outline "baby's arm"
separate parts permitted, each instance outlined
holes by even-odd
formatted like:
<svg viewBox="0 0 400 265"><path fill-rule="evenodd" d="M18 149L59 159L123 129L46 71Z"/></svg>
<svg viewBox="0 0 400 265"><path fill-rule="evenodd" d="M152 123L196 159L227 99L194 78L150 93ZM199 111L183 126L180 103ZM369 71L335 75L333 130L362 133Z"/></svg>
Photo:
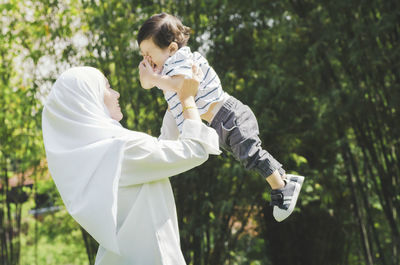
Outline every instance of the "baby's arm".
<svg viewBox="0 0 400 265"><path fill-rule="evenodd" d="M149 89L156 86L165 91L174 91L174 92L178 91L181 87L185 78L184 75L176 75L172 76L162 75L158 74L151 66L149 62L145 59L139 64L139 73L141 86L145 89Z"/></svg>
<svg viewBox="0 0 400 265"><path fill-rule="evenodd" d="M164 75L165 76L159 75L154 75L152 78L153 84L164 91L169 91L178 92L181 87L185 78L183 75L168 76Z"/></svg>

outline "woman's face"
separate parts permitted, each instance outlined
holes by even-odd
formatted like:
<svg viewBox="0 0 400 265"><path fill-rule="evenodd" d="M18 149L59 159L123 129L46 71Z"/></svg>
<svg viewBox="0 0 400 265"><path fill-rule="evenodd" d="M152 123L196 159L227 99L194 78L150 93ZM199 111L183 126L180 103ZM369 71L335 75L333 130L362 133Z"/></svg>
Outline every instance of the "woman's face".
<svg viewBox="0 0 400 265"><path fill-rule="evenodd" d="M112 119L119 121L123 118L123 115L120 108L118 99L121 95L116 91L111 88L109 83L107 79L105 79L106 84L106 88L104 94L104 102L106 106L110 113Z"/></svg>

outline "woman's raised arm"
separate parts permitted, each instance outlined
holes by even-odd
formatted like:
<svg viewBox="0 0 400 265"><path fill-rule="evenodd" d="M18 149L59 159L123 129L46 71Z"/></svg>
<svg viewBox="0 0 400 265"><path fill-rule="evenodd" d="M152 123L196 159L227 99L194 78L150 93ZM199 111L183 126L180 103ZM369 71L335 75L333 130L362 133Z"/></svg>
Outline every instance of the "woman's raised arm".
<svg viewBox="0 0 400 265"><path fill-rule="evenodd" d="M207 160L209 154L220 154L218 140L218 136L215 130L203 124L201 120L195 104L194 97L197 91L199 83L197 79L185 79L184 83L178 94L183 107L183 114L185 119L182 130L182 133L177 140L168 140L158 139L150 136L144 135L139 139L128 142L125 149L124 160L122 168L122 174L131 177L120 179L120 186L129 185L140 184L170 177L184 172L201 164ZM193 70L197 73L196 69Z"/></svg>

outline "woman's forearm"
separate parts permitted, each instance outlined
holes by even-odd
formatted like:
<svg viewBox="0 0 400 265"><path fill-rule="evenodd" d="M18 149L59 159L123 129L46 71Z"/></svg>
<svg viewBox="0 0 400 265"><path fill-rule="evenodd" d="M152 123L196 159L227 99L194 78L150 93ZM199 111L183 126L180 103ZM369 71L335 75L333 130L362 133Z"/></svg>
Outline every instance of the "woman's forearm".
<svg viewBox="0 0 400 265"><path fill-rule="evenodd" d="M181 99L181 101L183 113L184 118L187 119L196 120L201 122L201 119L193 96L190 96L183 99Z"/></svg>
<svg viewBox="0 0 400 265"><path fill-rule="evenodd" d="M192 78L193 79L183 79L183 81L182 88L178 91L178 95L181 103L182 105L183 116L185 119L189 119L198 121L202 122L195 102L194 96L196 95L198 89L199 83L199 81Z"/></svg>

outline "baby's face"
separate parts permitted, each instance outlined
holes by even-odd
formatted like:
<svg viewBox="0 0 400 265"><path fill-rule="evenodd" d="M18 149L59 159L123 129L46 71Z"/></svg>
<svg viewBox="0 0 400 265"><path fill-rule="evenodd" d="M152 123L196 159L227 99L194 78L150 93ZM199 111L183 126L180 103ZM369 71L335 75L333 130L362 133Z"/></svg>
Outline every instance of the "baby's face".
<svg viewBox="0 0 400 265"><path fill-rule="evenodd" d="M170 55L170 51L167 47L163 49L162 49L155 44L151 38L149 39L143 40L140 45L140 47L141 55L145 58L147 57L149 61L153 68L154 69L161 69L164 63L168 58Z"/></svg>

